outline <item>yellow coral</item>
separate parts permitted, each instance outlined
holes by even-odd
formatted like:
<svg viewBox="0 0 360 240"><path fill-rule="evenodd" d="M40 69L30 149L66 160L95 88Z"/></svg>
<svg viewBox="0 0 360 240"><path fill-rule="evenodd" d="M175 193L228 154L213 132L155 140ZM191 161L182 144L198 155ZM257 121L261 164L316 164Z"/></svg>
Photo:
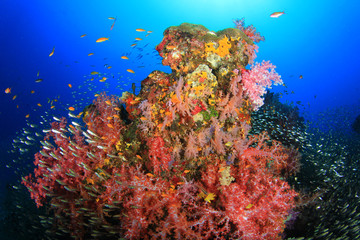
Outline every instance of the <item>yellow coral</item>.
<svg viewBox="0 0 360 240"><path fill-rule="evenodd" d="M87 185L88 184L94 184L95 183L93 179L91 178L86 178Z"/></svg>
<svg viewBox="0 0 360 240"><path fill-rule="evenodd" d="M200 84L202 85L197 85L199 86L194 87L195 93L196 95L200 95L203 91L205 89L206 85Z"/></svg>
<svg viewBox="0 0 360 240"><path fill-rule="evenodd" d="M120 140L116 143L115 147L117 151L121 151L122 145L121 140Z"/></svg>
<svg viewBox="0 0 360 240"><path fill-rule="evenodd" d="M231 44L229 40L225 35L224 38L220 40L218 44L219 45L215 50L214 45L215 44L211 42L206 44L205 47L205 52L207 53L211 52L215 53L221 57L224 57L230 53L229 50L231 48Z"/></svg>
<svg viewBox="0 0 360 240"><path fill-rule="evenodd" d="M202 71L199 73L199 77L205 79L207 78L207 72L203 71Z"/></svg>
<svg viewBox="0 0 360 240"><path fill-rule="evenodd" d="M110 164L110 160L111 159L108 158L104 159L104 163L105 165L109 165Z"/></svg>
<svg viewBox="0 0 360 240"><path fill-rule="evenodd" d="M235 178L230 175L230 166L226 166L221 172L221 176L219 180L221 185L225 186L229 186L231 182L235 180Z"/></svg>

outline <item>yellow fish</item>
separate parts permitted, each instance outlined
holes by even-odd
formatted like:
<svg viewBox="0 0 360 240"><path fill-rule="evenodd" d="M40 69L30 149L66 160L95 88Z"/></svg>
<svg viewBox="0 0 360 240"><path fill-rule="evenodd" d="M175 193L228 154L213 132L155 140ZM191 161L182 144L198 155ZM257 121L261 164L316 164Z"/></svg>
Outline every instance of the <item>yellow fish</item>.
<svg viewBox="0 0 360 240"><path fill-rule="evenodd" d="M72 88L72 85L70 84L68 84L69 88Z"/></svg>
<svg viewBox="0 0 360 240"><path fill-rule="evenodd" d="M212 193L209 193L204 200L207 202L209 202L209 203L213 200L214 200L216 195Z"/></svg>
<svg viewBox="0 0 360 240"><path fill-rule="evenodd" d="M74 107L70 107L68 108L70 111L74 111L76 109Z"/></svg>
<svg viewBox="0 0 360 240"><path fill-rule="evenodd" d="M90 73L92 74L90 75L95 75L99 74L99 72L94 71Z"/></svg>
<svg viewBox="0 0 360 240"><path fill-rule="evenodd" d="M136 73L131 69L127 69L127 71L131 73Z"/></svg>
<svg viewBox="0 0 360 240"><path fill-rule="evenodd" d="M139 41L143 39L139 38L135 38L135 40L138 40Z"/></svg>
<svg viewBox="0 0 360 240"><path fill-rule="evenodd" d="M139 28L135 30L139 32L144 32L146 30Z"/></svg>
<svg viewBox="0 0 360 240"><path fill-rule="evenodd" d="M127 60L130 59L126 56L122 56L121 59L125 59Z"/></svg>
<svg viewBox="0 0 360 240"><path fill-rule="evenodd" d="M255 204L250 204L246 206L245 209L249 209L253 207L254 205Z"/></svg>
<svg viewBox="0 0 360 240"><path fill-rule="evenodd" d="M102 42L109 40L109 38L103 37L100 38L96 40L97 43Z"/></svg>

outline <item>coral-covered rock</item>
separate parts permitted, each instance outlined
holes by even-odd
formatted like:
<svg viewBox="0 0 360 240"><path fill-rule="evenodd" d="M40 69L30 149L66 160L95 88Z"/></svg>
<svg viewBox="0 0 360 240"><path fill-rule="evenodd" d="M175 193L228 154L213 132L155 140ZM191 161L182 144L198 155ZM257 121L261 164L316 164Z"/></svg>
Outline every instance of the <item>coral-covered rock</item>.
<svg viewBox="0 0 360 240"><path fill-rule="evenodd" d="M163 60L163 65L167 65L171 67L172 70L181 73L186 73L194 71L200 64L206 64L213 69L219 70L226 74L226 73L230 73L236 68L240 66L246 66L249 60L248 56L242 49L246 44L253 45L255 44L239 29L231 28L216 32L210 31L202 25L184 23L179 26L172 26L165 30L163 40L156 48Z"/></svg>
<svg viewBox="0 0 360 240"><path fill-rule="evenodd" d="M39 207L50 199L51 207L61 218L61 228L68 227L76 238L106 238L123 237L131 239L212 239L216 238L229 239L235 238L248 239L279 239L289 212L294 206L294 197L298 195L283 178L294 173L298 159L295 149L284 147L280 142L272 140L265 134L249 137L250 116L261 104L261 97L266 87L270 87L272 80L280 81L280 77L273 70L274 66L267 62L261 72L257 66L247 71L246 66L254 60L256 46L248 35L256 36L254 27L245 33L233 27L215 33L202 26L185 23L179 26L167 28L164 33L164 39L156 48L163 59L163 64L171 66L172 74L155 71L142 81L140 93L136 96L132 93L123 93L121 98L102 95L84 111L83 124L68 125L65 119L52 125L52 130L46 135L46 140L52 139L53 144L47 142L36 156L35 176L22 179Z"/></svg>

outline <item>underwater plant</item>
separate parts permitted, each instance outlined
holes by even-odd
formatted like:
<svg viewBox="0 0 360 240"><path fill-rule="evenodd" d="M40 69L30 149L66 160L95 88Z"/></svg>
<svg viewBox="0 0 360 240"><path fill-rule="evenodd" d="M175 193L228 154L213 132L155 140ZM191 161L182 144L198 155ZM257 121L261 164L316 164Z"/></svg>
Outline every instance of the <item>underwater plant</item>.
<svg viewBox="0 0 360 240"><path fill-rule="evenodd" d="M253 61L257 48L254 42L260 35L255 34L255 28L245 31L235 28L229 28L215 33L200 25L184 23L179 26L172 26L165 30L163 40L156 48L163 60L163 64L171 67L172 74L155 71L142 81L140 93L136 95L125 91L121 97L102 94L84 110L82 118L69 123L64 117L52 124L45 137L42 150L35 154L35 174L24 177L22 182L29 190L38 207L45 205L55 213L54 224L65 234L69 234L78 239L104 239L116 236L131 239L210 239L214 238L269 239L280 239L290 212L294 207L297 194L285 180L287 176L295 174L299 165L299 156L294 149L270 138L266 131L256 135L248 135L251 128L251 114L263 104L262 96L270 85L283 83L270 62L255 63L250 70L245 67Z"/></svg>

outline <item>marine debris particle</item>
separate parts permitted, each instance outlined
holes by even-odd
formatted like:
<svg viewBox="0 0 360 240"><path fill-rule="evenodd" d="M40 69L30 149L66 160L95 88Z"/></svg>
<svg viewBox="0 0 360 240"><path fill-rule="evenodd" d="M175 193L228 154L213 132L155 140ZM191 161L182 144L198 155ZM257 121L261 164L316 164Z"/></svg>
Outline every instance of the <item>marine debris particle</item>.
<svg viewBox="0 0 360 240"><path fill-rule="evenodd" d="M215 33L200 25L185 23L165 29L163 41L155 48L163 58L163 64L171 67L172 74L154 71L142 81L139 96L126 91L121 97L99 94L94 102L82 111L82 122L69 124L64 117L52 123L52 130L47 132L42 150L35 155L35 177L30 175L23 178L23 183L29 190L38 207L49 201L51 207L57 215L54 225L61 222L57 234L70 234L79 239L89 235L94 238L121 237L135 239L152 237L194 239L230 238L253 239L279 239L289 212L295 205L294 197L298 195L283 178L298 171L299 154L277 141L270 139L266 132L255 135L249 135L251 120L250 115L262 105L262 96L273 81L281 84L280 76L274 71L275 66L266 61L249 69L244 68L255 59L256 44L242 31L233 27Z"/></svg>

